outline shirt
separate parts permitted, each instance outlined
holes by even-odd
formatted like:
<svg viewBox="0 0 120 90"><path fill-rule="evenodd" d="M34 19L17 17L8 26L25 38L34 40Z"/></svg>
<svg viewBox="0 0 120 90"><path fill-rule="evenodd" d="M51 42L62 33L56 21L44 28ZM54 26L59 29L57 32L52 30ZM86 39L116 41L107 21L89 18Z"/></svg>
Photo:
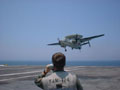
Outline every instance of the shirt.
<svg viewBox="0 0 120 90"><path fill-rule="evenodd" d="M58 72L53 72L51 75L44 77L42 75L38 77L35 81L35 83L36 85L44 90L83 90L83 89L81 85L79 80L76 75L69 73L65 71L56 71ZM39 82L38 80L39 78Z"/></svg>

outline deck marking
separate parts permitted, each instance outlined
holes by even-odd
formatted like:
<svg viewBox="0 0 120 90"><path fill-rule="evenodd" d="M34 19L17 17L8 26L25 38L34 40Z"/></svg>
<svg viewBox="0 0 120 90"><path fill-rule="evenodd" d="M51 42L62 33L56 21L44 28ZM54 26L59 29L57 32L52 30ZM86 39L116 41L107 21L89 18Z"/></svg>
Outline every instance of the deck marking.
<svg viewBox="0 0 120 90"><path fill-rule="evenodd" d="M37 75L29 75L31 76L26 76L14 78L6 79L0 80L0 82L4 81L13 80L26 78L30 77L39 76Z"/></svg>
<svg viewBox="0 0 120 90"><path fill-rule="evenodd" d="M5 74L0 75L1 76L10 76L15 75L26 74L39 72L42 72L44 70L41 70L37 71L25 72L17 73Z"/></svg>

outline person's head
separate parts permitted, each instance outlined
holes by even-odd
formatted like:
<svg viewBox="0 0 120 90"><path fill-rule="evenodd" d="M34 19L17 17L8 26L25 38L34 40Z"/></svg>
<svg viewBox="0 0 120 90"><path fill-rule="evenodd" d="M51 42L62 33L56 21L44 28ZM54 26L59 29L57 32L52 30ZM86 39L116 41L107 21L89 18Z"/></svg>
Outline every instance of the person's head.
<svg viewBox="0 0 120 90"><path fill-rule="evenodd" d="M66 63L66 58L64 54L60 52L53 54L52 58L52 62L55 68L59 69L63 69Z"/></svg>

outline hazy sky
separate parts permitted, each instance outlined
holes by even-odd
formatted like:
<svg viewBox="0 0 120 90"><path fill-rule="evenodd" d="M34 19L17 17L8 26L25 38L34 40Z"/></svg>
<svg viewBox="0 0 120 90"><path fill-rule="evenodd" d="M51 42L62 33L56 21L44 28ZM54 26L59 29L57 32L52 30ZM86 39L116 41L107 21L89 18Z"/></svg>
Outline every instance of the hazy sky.
<svg viewBox="0 0 120 90"><path fill-rule="evenodd" d="M0 0L0 60L50 60L53 53L57 52L61 52L65 54L68 60L120 60L120 5L120 0ZM77 50L71 50L71 48L67 48L67 52L63 51L65 50L59 46L47 46L47 44L57 42L57 38L63 39L65 35L73 34L77 34L75 33L83 35L85 37L101 34L105 33L105 36L92 40L91 41L91 48L87 45L82 47L81 51Z"/></svg>

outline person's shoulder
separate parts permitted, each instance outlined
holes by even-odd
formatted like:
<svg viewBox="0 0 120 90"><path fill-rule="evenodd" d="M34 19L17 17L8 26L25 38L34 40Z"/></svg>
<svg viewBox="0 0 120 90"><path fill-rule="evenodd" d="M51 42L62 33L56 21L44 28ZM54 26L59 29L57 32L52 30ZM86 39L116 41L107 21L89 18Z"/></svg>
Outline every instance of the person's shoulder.
<svg viewBox="0 0 120 90"><path fill-rule="evenodd" d="M69 75L67 76L76 78L77 77L76 74L75 74L71 72L68 72L64 71Z"/></svg>
<svg viewBox="0 0 120 90"><path fill-rule="evenodd" d="M55 73L54 72L44 77L43 79L47 79L55 76Z"/></svg>
<svg viewBox="0 0 120 90"><path fill-rule="evenodd" d="M76 74L72 72L68 72L70 75L75 76L76 76Z"/></svg>

